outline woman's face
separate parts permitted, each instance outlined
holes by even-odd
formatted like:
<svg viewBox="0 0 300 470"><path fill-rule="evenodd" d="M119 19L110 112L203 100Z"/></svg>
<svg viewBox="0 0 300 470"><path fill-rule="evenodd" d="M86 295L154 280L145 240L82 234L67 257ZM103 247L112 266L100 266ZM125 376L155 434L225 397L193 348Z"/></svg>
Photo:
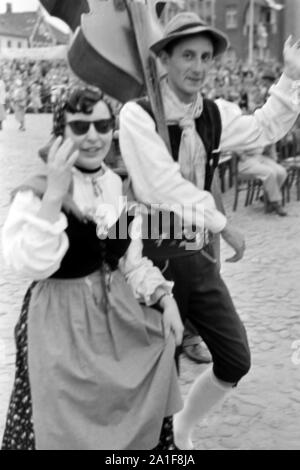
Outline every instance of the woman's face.
<svg viewBox="0 0 300 470"><path fill-rule="evenodd" d="M79 156L76 162L76 165L87 170L97 170L109 152L112 142L113 134L113 130L109 124L109 121L112 117L109 109L104 101L99 101L94 107L92 114L76 113L74 114L66 113L66 123L65 138L71 138L74 143L74 150L79 150ZM89 127L87 127L86 123L90 123ZM76 128L80 130L80 135L76 129ZM94 122L96 125L100 131L96 128Z"/></svg>

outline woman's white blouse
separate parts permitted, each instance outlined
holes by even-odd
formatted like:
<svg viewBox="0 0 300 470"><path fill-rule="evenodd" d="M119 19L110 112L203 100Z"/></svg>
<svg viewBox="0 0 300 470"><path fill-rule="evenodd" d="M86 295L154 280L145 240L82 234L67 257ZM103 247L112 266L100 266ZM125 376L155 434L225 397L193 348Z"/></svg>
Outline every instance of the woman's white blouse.
<svg viewBox="0 0 300 470"><path fill-rule="evenodd" d="M18 273L34 280L40 280L48 278L58 270L69 246L69 242L66 232L68 222L66 217L62 212L58 221L54 224L42 219L37 216L41 206L41 200L30 190L18 192L12 204L2 232L2 241L4 257L7 264ZM122 192L122 182L118 175L105 167L105 173L97 177L86 176L74 168L73 175L73 197L76 204L83 213L92 216L97 224L97 231L99 235L105 233L118 219L124 207L125 202ZM119 267L133 290L135 297L141 302L151 305L157 302L157 289L161 288L168 293L172 293L173 283L166 281L159 269L154 266L150 260L142 256L143 246L141 238L141 216L136 216L131 227L131 231L134 235L130 245L124 257L120 260Z"/></svg>

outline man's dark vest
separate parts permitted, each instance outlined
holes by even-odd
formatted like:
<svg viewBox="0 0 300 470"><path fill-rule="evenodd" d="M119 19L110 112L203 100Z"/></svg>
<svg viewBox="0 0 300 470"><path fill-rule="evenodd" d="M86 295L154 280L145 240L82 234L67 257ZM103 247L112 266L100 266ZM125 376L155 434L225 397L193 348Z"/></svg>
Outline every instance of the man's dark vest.
<svg viewBox="0 0 300 470"><path fill-rule="evenodd" d="M214 101L205 99L203 101L203 110L201 115L195 122L197 131L204 145L206 152L205 190L210 192L215 169L218 167L220 153L219 150L222 127L220 112ZM187 250L183 243L184 237L179 237L174 228L174 220L177 216L171 212L171 226L169 230L170 236L168 241L163 239L157 240L150 239L150 232L144 241L144 255L154 260L158 260L188 255L194 252L191 249ZM182 129L177 125L170 125L168 128L173 159L178 161ZM136 101L155 121L148 98L142 98ZM160 222L159 232L161 236L163 228ZM151 223L149 215L147 225L149 227ZM195 233L195 227L192 227L192 233Z"/></svg>

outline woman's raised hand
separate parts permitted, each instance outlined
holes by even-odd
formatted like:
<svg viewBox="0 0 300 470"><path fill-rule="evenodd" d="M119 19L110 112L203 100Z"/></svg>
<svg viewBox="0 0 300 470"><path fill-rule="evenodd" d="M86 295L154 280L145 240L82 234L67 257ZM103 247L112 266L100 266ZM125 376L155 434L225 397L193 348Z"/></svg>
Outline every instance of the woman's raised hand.
<svg viewBox="0 0 300 470"><path fill-rule="evenodd" d="M48 171L47 176L47 190L53 197L62 198L67 194L71 183L72 175L72 168L77 159L79 154L78 150L73 151L73 141L68 138L62 144L62 137L58 137L55 141L50 150L48 158L47 167Z"/></svg>

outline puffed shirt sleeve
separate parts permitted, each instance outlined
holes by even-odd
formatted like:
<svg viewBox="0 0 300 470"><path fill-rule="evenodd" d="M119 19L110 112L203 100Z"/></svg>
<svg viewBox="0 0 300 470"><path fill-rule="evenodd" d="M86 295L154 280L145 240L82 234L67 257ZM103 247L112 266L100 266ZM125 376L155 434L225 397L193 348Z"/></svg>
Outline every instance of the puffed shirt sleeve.
<svg viewBox="0 0 300 470"><path fill-rule="evenodd" d="M149 306L155 304L158 300L157 289L164 290L167 294L171 294L173 289L174 283L166 280L159 269L147 258L142 256L143 248L143 243L141 238L142 228L142 217L138 214L132 223L130 233L132 241L126 253L119 263L119 267L126 280L131 287L137 300Z"/></svg>
<svg viewBox="0 0 300 470"><path fill-rule="evenodd" d="M283 74L277 84L270 88L270 95L265 105L258 109L251 115L243 115L237 105L222 99L216 100L221 115L222 127L221 142L220 144L221 150L240 151L261 147L275 143L287 134L294 124L300 112L299 89L299 82L292 80Z"/></svg>
<svg viewBox="0 0 300 470"><path fill-rule="evenodd" d="M162 139L156 131L155 124L150 115L137 103L129 102L122 109L120 115L120 130L119 134L121 153L131 179L136 198L141 202L148 205L153 204L164 204L180 216L183 216L184 223L188 226L196 225L201 228L205 227L215 234L222 231L226 224L226 217L217 210L214 199L210 193L199 189L181 175L179 164L174 161Z"/></svg>
<svg viewBox="0 0 300 470"><path fill-rule="evenodd" d="M8 216L4 224L2 234L2 244L4 257L6 264L20 274L35 280L46 279L58 270L62 260L66 253L69 246L68 238L65 232L67 225L67 220L64 214L61 213L59 219L56 223L51 223L36 216L41 206L41 201L31 190L17 193L10 208Z"/></svg>

